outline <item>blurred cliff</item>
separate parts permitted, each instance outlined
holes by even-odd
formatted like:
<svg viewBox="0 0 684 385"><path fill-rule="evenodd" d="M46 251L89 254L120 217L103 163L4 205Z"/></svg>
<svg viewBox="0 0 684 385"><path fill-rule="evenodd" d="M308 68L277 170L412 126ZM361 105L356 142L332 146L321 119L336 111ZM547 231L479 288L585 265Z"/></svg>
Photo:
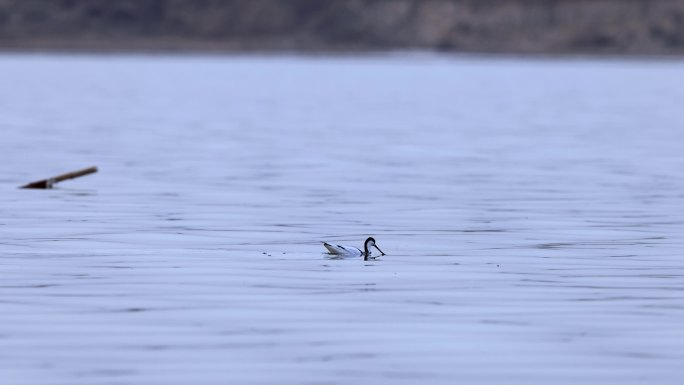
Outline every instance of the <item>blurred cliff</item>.
<svg viewBox="0 0 684 385"><path fill-rule="evenodd" d="M684 53L684 0L0 0L0 49L127 49L272 50L315 51L409 49L431 49L461 52L658 54Z"/></svg>

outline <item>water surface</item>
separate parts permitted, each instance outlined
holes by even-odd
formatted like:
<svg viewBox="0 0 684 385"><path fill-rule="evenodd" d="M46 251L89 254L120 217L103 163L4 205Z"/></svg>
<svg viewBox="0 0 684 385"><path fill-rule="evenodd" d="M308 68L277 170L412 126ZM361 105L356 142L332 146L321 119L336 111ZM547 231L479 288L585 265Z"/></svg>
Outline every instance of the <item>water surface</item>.
<svg viewBox="0 0 684 385"><path fill-rule="evenodd" d="M684 63L677 61L498 59L406 55L350 58L1 55L0 60L0 272L0 375L13 384L415 384L597 384L680 384L684 334L684 204L684 116ZM369 234L388 255L374 262L326 259L320 240L360 246ZM19 184L92 165L100 166L99 174L63 183L51 191L17 190Z"/></svg>

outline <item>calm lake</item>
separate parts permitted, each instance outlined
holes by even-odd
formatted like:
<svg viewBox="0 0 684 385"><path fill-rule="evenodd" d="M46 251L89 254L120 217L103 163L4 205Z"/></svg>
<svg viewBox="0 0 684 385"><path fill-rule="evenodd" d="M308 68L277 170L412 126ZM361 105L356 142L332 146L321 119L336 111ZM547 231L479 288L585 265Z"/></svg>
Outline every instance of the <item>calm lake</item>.
<svg viewBox="0 0 684 385"><path fill-rule="evenodd" d="M488 58L408 54L363 57L47 55L4 54L0 60L0 383L11 385L218 384L682 384L684 348L684 60L551 59ZM329 259L320 241L360 246L370 234L387 255L375 261ZM61 183L55 190L19 190L16 186L92 165L100 167L97 174Z"/></svg>

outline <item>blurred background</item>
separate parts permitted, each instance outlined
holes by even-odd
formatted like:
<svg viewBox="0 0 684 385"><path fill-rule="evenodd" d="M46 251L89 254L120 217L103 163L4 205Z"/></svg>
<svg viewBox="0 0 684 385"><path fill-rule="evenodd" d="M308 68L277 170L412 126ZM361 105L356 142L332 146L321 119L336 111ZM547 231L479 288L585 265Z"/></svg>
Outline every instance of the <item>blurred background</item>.
<svg viewBox="0 0 684 385"><path fill-rule="evenodd" d="M337 1L297 0L116 0L0 0L0 48L81 49L225 50L326 51L423 49L459 52L520 53L545 53L668 54L684 52L684 2L677 0L361 0Z"/></svg>

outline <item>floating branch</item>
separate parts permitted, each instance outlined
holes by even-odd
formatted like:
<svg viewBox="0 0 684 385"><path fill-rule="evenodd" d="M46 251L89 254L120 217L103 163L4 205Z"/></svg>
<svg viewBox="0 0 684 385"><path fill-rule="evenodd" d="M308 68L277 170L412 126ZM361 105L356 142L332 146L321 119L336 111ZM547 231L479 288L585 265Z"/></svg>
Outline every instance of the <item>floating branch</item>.
<svg viewBox="0 0 684 385"><path fill-rule="evenodd" d="M20 188L31 189L49 189L53 188L54 184L61 182L65 180L72 179L80 177L97 172L97 166L88 168L72 172L60 175L50 178L30 183L26 185L20 187Z"/></svg>

